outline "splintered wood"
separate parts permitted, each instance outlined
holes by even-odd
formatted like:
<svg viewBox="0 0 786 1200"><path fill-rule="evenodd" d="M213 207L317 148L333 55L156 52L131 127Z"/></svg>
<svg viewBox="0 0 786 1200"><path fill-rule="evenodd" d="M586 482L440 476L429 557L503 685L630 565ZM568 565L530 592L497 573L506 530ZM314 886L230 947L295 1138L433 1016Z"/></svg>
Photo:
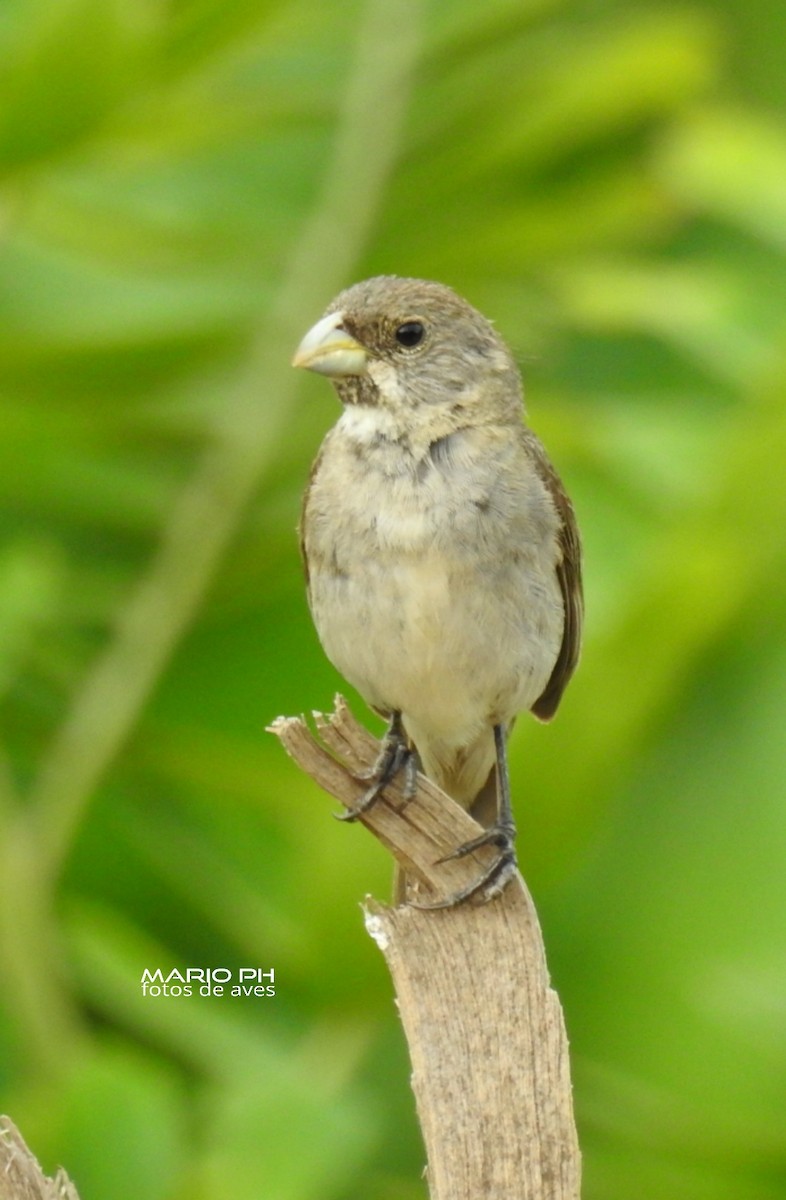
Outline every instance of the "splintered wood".
<svg viewBox="0 0 786 1200"><path fill-rule="evenodd" d="M406 905L393 909L366 902L366 926L389 964L412 1062L412 1082L427 1153L430 1200L578 1200L580 1193L580 1156L574 1120L567 1039L559 999L550 986L541 932L532 900L518 873L500 895L485 904L465 903L454 908L426 911ZM466 886L488 865L490 849L440 864L437 860L481 832L472 818L421 774L416 797L403 808L401 786L394 782L360 820L382 842L416 883L418 901L434 901ZM368 785L363 781L379 753L379 743L356 722L340 696L331 717L316 716L318 739L301 718L279 718L271 728L300 767L347 807L355 806Z"/></svg>

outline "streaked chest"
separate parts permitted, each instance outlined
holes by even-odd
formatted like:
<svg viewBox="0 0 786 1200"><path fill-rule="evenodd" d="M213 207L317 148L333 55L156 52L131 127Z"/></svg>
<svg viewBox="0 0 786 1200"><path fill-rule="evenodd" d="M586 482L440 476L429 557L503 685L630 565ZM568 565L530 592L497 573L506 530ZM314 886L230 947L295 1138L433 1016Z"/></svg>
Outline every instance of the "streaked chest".
<svg viewBox="0 0 786 1200"><path fill-rule="evenodd" d="M498 557L511 542L519 549L551 542L556 530L556 516L541 484L530 470L512 430L464 429L416 449L388 435L380 424L352 413L353 422L340 422L325 441L312 480L304 511L304 542L311 567L328 562L340 571L364 555L418 557L435 549L458 560L469 554L475 560Z"/></svg>

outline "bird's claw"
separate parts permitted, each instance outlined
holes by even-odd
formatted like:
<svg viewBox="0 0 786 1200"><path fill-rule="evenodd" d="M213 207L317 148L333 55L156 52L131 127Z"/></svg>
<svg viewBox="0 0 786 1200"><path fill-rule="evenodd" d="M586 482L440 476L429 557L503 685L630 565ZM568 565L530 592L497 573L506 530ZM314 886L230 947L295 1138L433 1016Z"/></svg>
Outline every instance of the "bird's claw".
<svg viewBox="0 0 786 1200"><path fill-rule="evenodd" d="M400 722L394 718L385 736L380 753L374 765L366 775L358 777L370 781L370 786L356 805L341 813L334 814L339 821L354 821L370 810L389 784L402 772L404 772L402 809L414 798L417 787L418 760L415 752L408 744Z"/></svg>
<svg viewBox="0 0 786 1200"><path fill-rule="evenodd" d="M495 846L500 852L499 858L509 857L516 862L515 847L516 830L514 826L506 824L497 823L484 831L481 835L461 845L451 852L436 860L438 864L461 858L485 846Z"/></svg>
<svg viewBox="0 0 786 1200"><path fill-rule="evenodd" d="M515 828L506 824L493 826L478 837L459 846L453 851L439 859L436 863L442 863L465 856L484 846L491 845L498 849L498 854L484 872L470 884L440 901L424 902L409 901L410 906L422 910L431 910L452 908L472 900L484 905L501 893L517 873L517 860L515 848Z"/></svg>

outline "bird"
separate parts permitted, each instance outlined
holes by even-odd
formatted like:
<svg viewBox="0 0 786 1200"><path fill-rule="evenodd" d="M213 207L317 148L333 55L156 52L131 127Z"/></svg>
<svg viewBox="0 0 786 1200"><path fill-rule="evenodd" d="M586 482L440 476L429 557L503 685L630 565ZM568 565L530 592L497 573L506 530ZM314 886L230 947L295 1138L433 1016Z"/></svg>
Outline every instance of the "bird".
<svg viewBox="0 0 786 1200"><path fill-rule="evenodd" d="M449 286L428 280L380 274L342 290L299 343L292 365L326 376L336 388L343 412L320 446L304 496L299 530L309 606L320 642L330 662L389 724L366 793L344 818L355 819L372 806L393 778L403 775L405 798L412 797L418 769L479 820L485 832L445 857L459 857L488 844L496 850L492 862L461 892L423 908L486 902L503 890L516 871L515 827L507 765L507 740L517 714L528 710L543 723L552 720L579 659L583 616L581 545L574 508L541 442L525 422L522 378L513 355L491 322ZM407 900L407 881L399 885L398 899Z"/></svg>

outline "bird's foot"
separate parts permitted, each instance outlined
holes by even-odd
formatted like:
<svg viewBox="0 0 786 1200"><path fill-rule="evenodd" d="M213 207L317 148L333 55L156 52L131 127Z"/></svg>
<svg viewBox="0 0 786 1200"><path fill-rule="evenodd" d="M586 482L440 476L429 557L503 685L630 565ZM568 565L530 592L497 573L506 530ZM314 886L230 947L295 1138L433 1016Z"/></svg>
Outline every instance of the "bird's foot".
<svg viewBox="0 0 786 1200"><path fill-rule="evenodd" d="M409 745L399 715L395 714L383 740L379 756L370 771L359 778L369 781L370 786L355 806L342 813L335 814L337 819L345 821L355 821L372 807L386 787L403 771L403 808L414 798L417 786L418 759L416 753Z"/></svg>
<svg viewBox="0 0 786 1200"><path fill-rule="evenodd" d="M516 827L507 823L498 823L476 838L460 846L436 862L441 863L464 857L485 846L494 846L498 853L484 872L470 884L440 901L428 903L409 902L412 907L424 910L447 909L471 900L483 905L501 893L517 873L517 860L515 848Z"/></svg>

